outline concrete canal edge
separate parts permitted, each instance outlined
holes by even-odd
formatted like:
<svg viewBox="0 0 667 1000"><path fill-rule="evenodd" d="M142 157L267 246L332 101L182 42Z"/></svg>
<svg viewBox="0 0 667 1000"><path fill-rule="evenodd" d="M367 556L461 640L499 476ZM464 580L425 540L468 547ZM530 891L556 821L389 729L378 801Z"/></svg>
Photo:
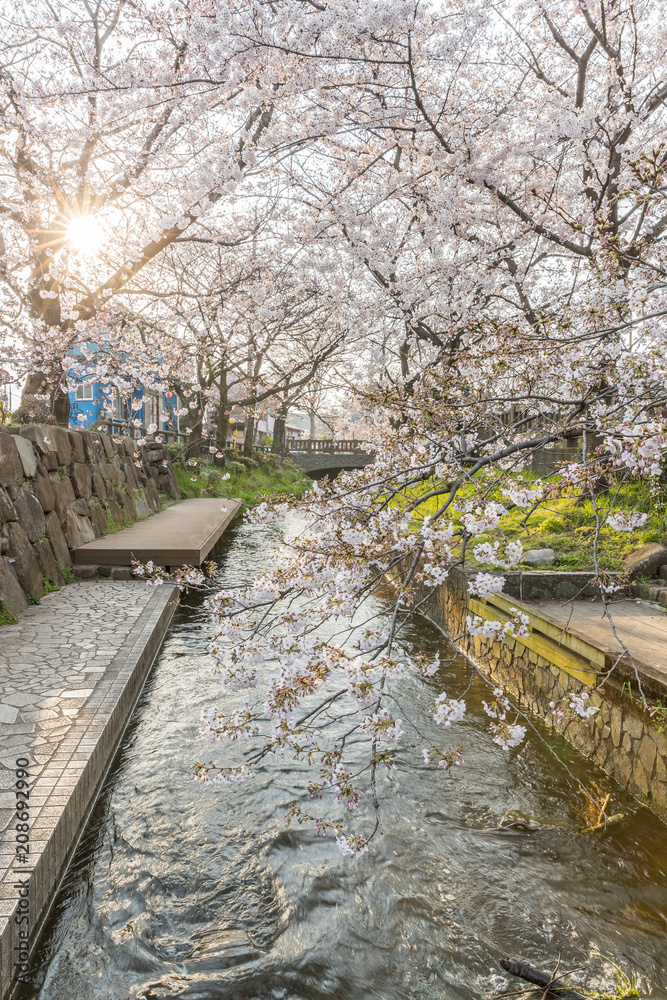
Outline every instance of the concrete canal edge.
<svg viewBox="0 0 667 1000"><path fill-rule="evenodd" d="M156 588L137 620L114 655L91 696L77 713L67 736L30 790L37 793L31 801L29 829L30 846L29 863L20 864L11 843L12 827L5 836L0 917L0 999L9 1000L20 985L17 976L21 962L37 943L62 880L93 808L102 785L178 604L178 589L169 584ZM17 746L17 759L21 752Z"/></svg>
<svg viewBox="0 0 667 1000"><path fill-rule="evenodd" d="M507 690L521 708L541 717L549 726L562 732L569 741L663 820L667 822L667 736L643 708L637 687L635 669L603 644L587 641L569 628L567 606L560 601L553 603L563 610L561 624L549 615L533 613L529 602L522 607L529 612L529 635L523 640L507 638L500 640L466 635L466 616L475 614L488 620L506 620L509 606L521 606L521 601L500 594L482 602L468 596L468 574L456 568L447 582L441 585L428 598L425 591L416 598L425 600L420 610L448 635L457 637L457 643L464 653L481 672ZM560 726L555 723L550 702L558 702L567 692L578 692L597 683L613 666L615 672L604 681L601 694L593 692L590 703L600 710L589 719L578 719ZM644 692L649 700L667 706L667 675L634 659ZM531 574L534 589L539 587L538 574Z"/></svg>

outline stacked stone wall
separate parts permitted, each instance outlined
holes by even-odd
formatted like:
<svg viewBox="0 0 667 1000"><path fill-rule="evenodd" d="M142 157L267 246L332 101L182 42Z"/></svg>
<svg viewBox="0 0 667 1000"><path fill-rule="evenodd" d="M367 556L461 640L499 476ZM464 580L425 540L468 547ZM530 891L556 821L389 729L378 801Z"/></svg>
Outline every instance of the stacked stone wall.
<svg viewBox="0 0 667 1000"><path fill-rule="evenodd" d="M575 677L515 639L490 640L466 634L466 618L469 613L467 590L468 578L463 572L455 571L449 581L438 588L424 607L425 614L449 634L457 637L457 644L481 671L509 691L520 707L541 717L550 727L559 729L568 740L667 822L667 734L663 733L643 707L637 684L626 670L618 670L604 682L602 692L591 694L591 703L600 710L588 720L578 719L560 726L555 722L550 702L558 702L565 694L582 691L585 685ZM667 706L667 689L652 674L641 678L643 691L649 699L659 700ZM610 659L607 669L614 666Z"/></svg>
<svg viewBox="0 0 667 1000"><path fill-rule="evenodd" d="M141 446L132 438L113 438L103 433L70 430L44 424L32 424L17 430L0 427L0 616L16 615L26 608L27 601L40 599L49 585L63 585L72 570L72 551L83 543L156 512L160 507L159 489L179 498L178 489L166 446L152 439Z"/></svg>

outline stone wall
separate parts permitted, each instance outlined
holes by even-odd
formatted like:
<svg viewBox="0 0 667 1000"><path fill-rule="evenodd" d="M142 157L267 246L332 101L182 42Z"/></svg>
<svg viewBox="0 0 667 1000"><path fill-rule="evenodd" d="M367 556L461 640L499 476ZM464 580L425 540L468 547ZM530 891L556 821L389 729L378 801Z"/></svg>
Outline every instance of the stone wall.
<svg viewBox="0 0 667 1000"><path fill-rule="evenodd" d="M113 438L103 433L70 430L56 426L33 423L17 430L0 427L0 616L16 615L26 608L26 600L42 598L47 584L63 585L72 570L71 552L78 546L120 526L129 524L158 510L160 488L178 499L178 489L166 446L153 440L139 447L132 438Z"/></svg>
<svg viewBox="0 0 667 1000"><path fill-rule="evenodd" d="M591 719L573 721L562 726L556 726L549 703L558 701L567 693L581 691L595 676L581 680L575 674L587 674L577 667L578 658L551 640L553 659L548 658L550 639L534 637L531 645L541 647L547 655L542 655L517 639L488 640L478 636L466 636L466 616L470 613L466 573L456 569L448 582L439 587L424 607L424 613L449 634L463 637L456 642L481 671L508 690L521 708L539 715L552 727L560 729L568 740L662 818L667 821L667 735L659 732L654 722L643 708L635 680L630 672L622 667L604 682L602 693L591 695L591 703L600 709ZM667 685L654 672L642 676L643 689L648 698L667 704ZM603 668L605 672L613 665L608 656ZM552 660L560 660L560 666Z"/></svg>

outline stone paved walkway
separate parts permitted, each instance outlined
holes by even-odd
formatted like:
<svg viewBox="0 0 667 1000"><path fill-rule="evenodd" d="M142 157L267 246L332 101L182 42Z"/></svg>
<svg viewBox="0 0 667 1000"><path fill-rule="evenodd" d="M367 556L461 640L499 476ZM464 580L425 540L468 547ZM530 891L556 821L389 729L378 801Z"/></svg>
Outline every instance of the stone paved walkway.
<svg viewBox="0 0 667 1000"><path fill-rule="evenodd" d="M140 581L105 580L75 583L43 598L40 605L28 608L17 624L0 627L0 999L11 991L16 948L23 945L16 917L28 896L30 901L29 946L33 946L91 807L177 603L179 593L171 584L153 588ZM29 854L21 857L25 836L16 809L16 760L27 756L29 762ZM22 876L29 879L29 894L19 890Z"/></svg>
<svg viewBox="0 0 667 1000"><path fill-rule="evenodd" d="M80 710L91 696L112 660L153 596L153 589L139 582L104 581L74 584L43 598L39 606L30 607L22 614L18 624L1 627L0 632L0 830L12 819L15 802L14 793L6 791L15 783L15 761L19 753L30 757L34 776L39 775L67 735Z"/></svg>

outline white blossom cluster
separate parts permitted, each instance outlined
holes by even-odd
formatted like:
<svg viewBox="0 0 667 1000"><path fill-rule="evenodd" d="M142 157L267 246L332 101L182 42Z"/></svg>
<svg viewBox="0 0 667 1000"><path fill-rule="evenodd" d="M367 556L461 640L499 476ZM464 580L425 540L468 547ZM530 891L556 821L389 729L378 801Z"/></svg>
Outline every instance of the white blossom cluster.
<svg viewBox="0 0 667 1000"><path fill-rule="evenodd" d="M462 720L466 711L466 704L464 700L449 698L444 691L435 700L431 709L432 715L436 723L445 727L449 727L453 724Z"/></svg>

